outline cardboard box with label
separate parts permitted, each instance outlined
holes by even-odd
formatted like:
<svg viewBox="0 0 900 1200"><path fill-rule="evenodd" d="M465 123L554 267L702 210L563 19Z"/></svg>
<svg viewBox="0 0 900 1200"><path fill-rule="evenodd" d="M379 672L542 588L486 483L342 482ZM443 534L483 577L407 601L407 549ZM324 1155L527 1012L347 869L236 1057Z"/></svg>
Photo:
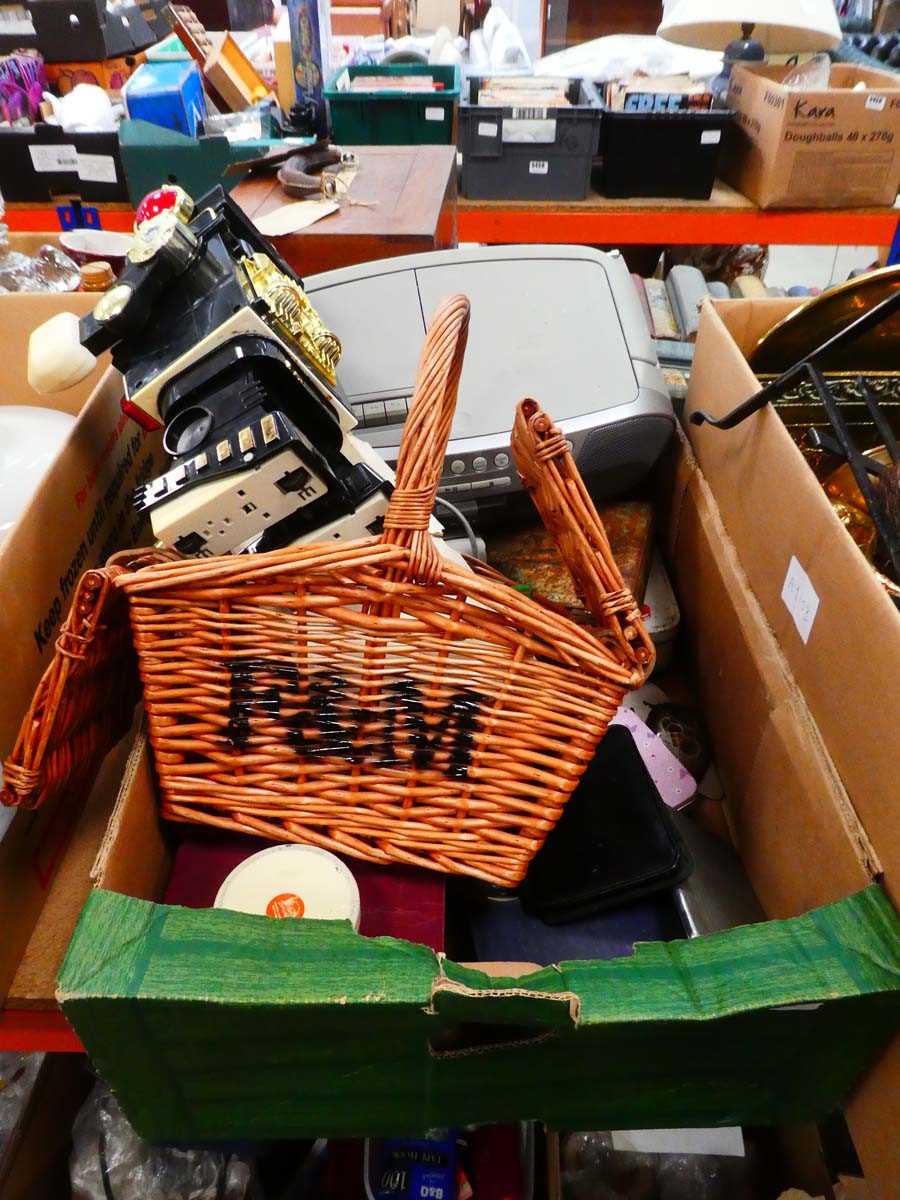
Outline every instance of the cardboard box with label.
<svg viewBox="0 0 900 1200"><path fill-rule="evenodd" d="M833 64L829 88L821 91L788 90L781 81L796 68L784 66L735 66L732 76L727 105L736 112L722 170L724 178L761 207L843 208L894 204L900 180L900 75L854 66Z"/></svg>
<svg viewBox="0 0 900 1200"><path fill-rule="evenodd" d="M844 797L845 826L896 905L900 905L900 783L896 758L900 739L900 615L836 515L826 495L774 409L770 405L729 431L689 424L690 439L745 578L748 594L764 616L824 743ZM704 302L684 418L700 408L718 418L755 393L760 385L745 359L765 333L798 306L798 300L769 300ZM848 1116L864 1166L886 1187L873 1195L897 1196L900 1179L900 1037L850 1102ZM834 878L838 866L823 842L812 860L794 843L796 869L817 889L822 879ZM781 874L787 864L770 867ZM741 820L756 820L749 811Z"/></svg>
<svg viewBox="0 0 900 1200"><path fill-rule="evenodd" d="M154 473L159 461L158 437L148 437L120 411L121 383L117 372L106 370L108 356L83 383L52 397L40 396L28 386L26 376L28 338L32 329L60 311L87 313L97 298L87 294L0 294L0 322L4 331L4 386L0 404L37 406L68 412L78 418L61 450L49 467L41 486L0 547L0 645L3 651L3 685L0 689L0 757L8 755L38 680L52 658L59 626L68 609L73 586L84 570L105 560L113 551L147 537L133 513L131 494L138 481ZM0 809L0 1001L6 996L36 922L54 888L57 875L71 868L66 852L75 834L86 798L82 794L32 813ZM92 818L102 833L111 800L116 794L124 757L115 765L115 751L86 811L100 806ZM73 924L77 907L66 904Z"/></svg>

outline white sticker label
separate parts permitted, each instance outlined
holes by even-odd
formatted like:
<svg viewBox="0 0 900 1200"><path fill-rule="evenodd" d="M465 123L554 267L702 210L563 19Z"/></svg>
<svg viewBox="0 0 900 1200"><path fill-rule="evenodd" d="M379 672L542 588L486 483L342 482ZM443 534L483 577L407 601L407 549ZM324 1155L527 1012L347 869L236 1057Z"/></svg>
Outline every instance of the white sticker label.
<svg viewBox="0 0 900 1200"><path fill-rule="evenodd" d="M797 559L792 555L782 589L781 597L792 617L798 632L804 644L808 642L819 606L820 600L807 574Z"/></svg>
<svg viewBox="0 0 900 1200"><path fill-rule="evenodd" d="M706 130L701 132L700 139L701 145L718 144L721 140L722 134L722 130Z"/></svg>
<svg viewBox="0 0 900 1200"><path fill-rule="evenodd" d="M16 5L0 6L0 34L8 36L35 36L35 28L30 15L26 8Z"/></svg>
<svg viewBox="0 0 900 1200"><path fill-rule="evenodd" d="M865 106L868 110L883 111L886 105L886 97L882 95L871 94L866 97Z"/></svg>
<svg viewBox="0 0 900 1200"><path fill-rule="evenodd" d="M93 182L114 184L118 182L115 160L109 155L77 154L77 166L79 179L86 182Z"/></svg>
<svg viewBox="0 0 900 1200"><path fill-rule="evenodd" d="M613 1150L645 1153L703 1155L711 1155L733 1157L744 1157L745 1151L741 1127L723 1127L704 1129L676 1129L611 1131Z"/></svg>
<svg viewBox="0 0 900 1200"><path fill-rule="evenodd" d="M498 125L494 122L479 122L477 128L478 136L494 138L498 133Z"/></svg>
<svg viewBox="0 0 900 1200"><path fill-rule="evenodd" d="M428 121L444 121L445 111L442 107L426 107L425 112L425 119Z"/></svg>
<svg viewBox="0 0 900 1200"><path fill-rule="evenodd" d="M35 172L43 173L58 172L70 172L77 173L78 167L78 156L74 145L61 144L57 145L33 145L29 147L29 151Z"/></svg>
<svg viewBox="0 0 900 1200"><path fill-rule="evenodd" d="M549 172L549 162L546 160L533 160L529 162L529 173L537 175L547 175Z"/></svg>

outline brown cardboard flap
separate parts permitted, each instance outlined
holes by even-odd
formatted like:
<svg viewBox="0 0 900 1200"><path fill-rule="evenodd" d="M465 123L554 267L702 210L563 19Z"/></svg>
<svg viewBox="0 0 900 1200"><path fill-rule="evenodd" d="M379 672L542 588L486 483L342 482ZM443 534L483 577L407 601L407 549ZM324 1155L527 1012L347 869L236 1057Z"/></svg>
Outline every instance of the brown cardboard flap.
<svg viewBox="0 0 900 1200"><path fill-rule="evenodd" d="M701 699L724 784L732 833L760 900L770 917L792 916L864 886L880 870L875 853L830 760L804 700L792 680L789 667L746 580L733 545L724 528L707 481L697 469L692 475L675 534L673 566L684 622L692 644Z"/></svg>
<svg viewBox="0 0 900 1200"><path fill-rule="evenodd" d="M900 895L900 834L897 753L900 729L900 616L833 512L823 491L773 409L767 408L728 432L708 426L688 426L691 441L752 590L775 635L885 873L885 882L895 901ZM718 304L704 305L685 417L701 408L720 416L755 391L752 375L730 330L754 339L767 316L775 320L781 311L770 302L735 302L720 315ZM820 603L808 639L805 643L781 594L793 558L808 575Z"/></svg>
<svg viewBox="0 0 900 1200"><path fill-rule="evenodd" d="M92 304L89 294L43 295L0 295L0 322L3 328L4 404L45 406L77 414L76 425L45 476L44 482L0 547L0 642L3 652L3 685L0 689L0 760L8 755L39 678L50 661L59 625L68 609L74 587L83 570L104 560L117 548L145 539L146 523L136 521L131 496L138 479L155 473L159 463L159 436L147 436L120 412L121 382L118 373L108 369L94 388L103 365L81 384L57 397L41 397L26 385L27 337L35 326L61 311L86 312ZM87 795L69 795L36 814L18 814L0 843L0 997L4 996L40 913Z"/></svg>
<svg viewBox="0 0 900 1200"><path fill-rule="evenodd" d="M94 886L125 893L143 899L157 900L161 897L170 868L170 857L163 838L158 809L156 782L146 733L142 731L134 742L123 772L117 800L91 872L91 880Z"/></svg>
<svg viewBox="0 0 900 1200"><path fill-rule="evenodd" d="M897 1200L900 1194L900 1137L900 1037L896 1037L867 1076L866 1076L846 1107L847 1120L865 1172L867 1189L867 1200Z"/></svg>
<svg viewBox="0 0 900 1200"><path fill-rule="evenodd" d="M41 909L39 922L26 946L17 970L10 984L6 1004L13 1009L33 1008L46 1009L54 1007L53 997L58 972L81 908L91 888L90 869L107 829L136 733L136 726L106 756L84 809L60 858L60 864Z"/></svg>

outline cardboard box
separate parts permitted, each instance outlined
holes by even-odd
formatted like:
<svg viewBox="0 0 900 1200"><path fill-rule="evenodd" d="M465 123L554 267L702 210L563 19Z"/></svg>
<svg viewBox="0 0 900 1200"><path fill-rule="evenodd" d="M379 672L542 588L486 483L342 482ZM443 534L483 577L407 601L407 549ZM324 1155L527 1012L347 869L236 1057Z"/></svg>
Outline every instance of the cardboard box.
<svg viewBox="0 0 900 1200"><path fill-rule="evenodd" d="M774 921L696 941L642 947L629 959L545 968L518 980L512 967L473 970L436 957L427 948L389 940L358 938L346 926L280 922L219 910L188 910L158 905L168 864L149 758L136 747L94 875L96 886L83 912L60 977L59 996L65 1013L143 1136L213 1138L379 1133L444 1124L535 1118L566 1128L626 1128L806 1120L836 1105L900 1022L900 924L881 891L869 886L879 866L782 654L745 580L710 491L682 440L660 472L665 546L672 564L736 839L763 905Z"/></svg>
<svg viewBox="0 0 900 1200"><path fill-rule="evenodd" d="M856 66L832 64L831 87L822 91L790 91L779 82L795 68L786 66L735 66L727 100L735 115L732 133L727 142L722 171L725 179L761 207L839 208L894 204L900 178L900 75ZM865 83L865 90L853 91L858 83Z"/></svg>
<svg viewBox="0 0 900 1200"><path fill-rule="evenodd" d="M70 437L49 469L42 486L0 548L0 646L3 650L3 686L0 690L0 761L9 754L38 680L50 661L59 624L67 611L73 585L84 570L147 534L132 514L131 491L142 478L157 471L160 461L158 436L149 437L123 416L119 404L122 391L118 372L105 371L106 355L92 375L71 390L52 397L38 396L26 383L27 340L32 329L59 311L88 312L96 297L78 293L65 295L13 294L0 296L0 323L4 331L4 387L0 403L51 407L78 416ZM65 804L16 814L0 843L0 999L5 996L65 852L86 796L71 796ZM104 785L107 804L119 785L113 770Z"/></svg>
<svg viewBox="0 0 900 1200"><path fill-rule="evenodd" d="M831 505L775 411L769 406L729 432L708 426L688 426L692 445L712 491L754 601L758 603L816 723L847 796L848 818L867 835L860 845L896 905L900 903L900 832L897 752L900 741L900 615L832 510ZM761 336L800 302L791 300L716 301L704 304L684 416L700 408L719 417L756 392L760 386L745 358ZM867 1173L894 1183L883 1195L897 1196L900 1177L900 1150L895 1134L900 1125L900 1042L898 1038L849 1106L849 1118ZM798 625L782 594L793 561L802 568L815 611L811 626ZM830 873L820 854L811 863L798 853L805 871Z"/></svg>

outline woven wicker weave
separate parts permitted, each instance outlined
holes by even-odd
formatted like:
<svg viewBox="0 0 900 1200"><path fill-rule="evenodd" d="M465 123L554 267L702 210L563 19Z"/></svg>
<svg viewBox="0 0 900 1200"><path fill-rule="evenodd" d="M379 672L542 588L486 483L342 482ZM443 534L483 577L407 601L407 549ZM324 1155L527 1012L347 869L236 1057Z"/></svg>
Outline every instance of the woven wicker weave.
<svg viewBox="0 0 900 1200"><path fill-rule="evenodd" d="M396 485L380 536L354 542L302 546L261 555L169 562L110 572L127 597L165 817L316 845L380 863L403 862L515 886L552 828L626 691L644 681L653 652L608 551L604 535L561 438L550 443L534 419L517 434L516 451L539 506L562 531L570 510L590 533L568 539L587 601L602 610L605 631L600 637L541 607L500 580L478 574L441 552L427 530L453 416L469 318L465 297L443 303L428 332L398 461Z"/></svg>

